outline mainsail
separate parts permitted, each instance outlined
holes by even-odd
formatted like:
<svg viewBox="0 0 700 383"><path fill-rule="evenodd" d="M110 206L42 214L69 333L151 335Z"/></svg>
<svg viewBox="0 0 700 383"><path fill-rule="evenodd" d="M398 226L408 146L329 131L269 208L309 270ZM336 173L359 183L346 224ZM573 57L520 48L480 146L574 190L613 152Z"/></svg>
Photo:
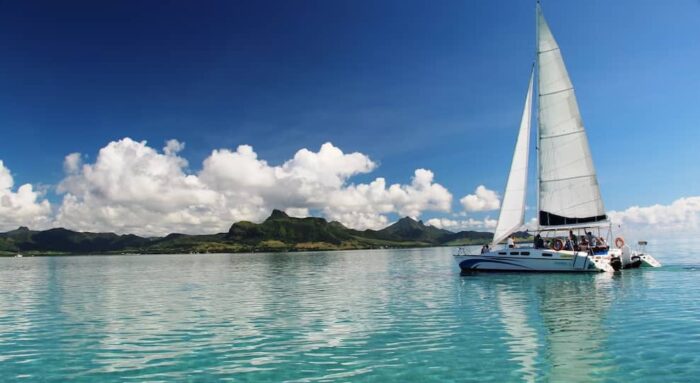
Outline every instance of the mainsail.
<svg viewBox="0 0 700 383"><path fill-rule="evenodd" d="M538 89L539 93L538 103L539 203L539 226L573 225L607 220L586 135L573 88L558 46L546 22L538 3L537 12Z"/></svg>
<svg viewBox="0 0 700 383"><path fill-rule="evenodd" d="M494 234L493 245L497 244L501 241L520 228L524 222L526 189L527 185L528 161L531 121L533 82L534 69L530 77L529 85L517 140L502 205L500 212L497 226Z"/></svg>

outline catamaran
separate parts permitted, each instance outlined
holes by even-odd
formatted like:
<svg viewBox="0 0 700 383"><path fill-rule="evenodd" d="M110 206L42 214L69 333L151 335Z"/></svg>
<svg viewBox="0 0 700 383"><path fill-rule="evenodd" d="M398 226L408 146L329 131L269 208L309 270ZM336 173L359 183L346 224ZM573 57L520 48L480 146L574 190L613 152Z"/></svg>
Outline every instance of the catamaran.
<svg viewBox="0 0 700 383"><path fill-rule="evenodd" d="M621 236L614 240L615 248L606 244L612 242L612 226L605 212L586 134L572 85L558 45L544 17L538 0L536 8L537 56L531 74L519 131L497 225L491 245L483 248L481 254L471 254L461 247L455 257L462 270L599 272L644 266L659 267L659 263L650 254L633 252ZM496 249L499 244L524 226L534 80L536 73L538 82L537 114L537 188L538 200L537 239L533 246ZM607 228L607 241L600 233ZM541 237L552 238L548 245Z"/></svg>

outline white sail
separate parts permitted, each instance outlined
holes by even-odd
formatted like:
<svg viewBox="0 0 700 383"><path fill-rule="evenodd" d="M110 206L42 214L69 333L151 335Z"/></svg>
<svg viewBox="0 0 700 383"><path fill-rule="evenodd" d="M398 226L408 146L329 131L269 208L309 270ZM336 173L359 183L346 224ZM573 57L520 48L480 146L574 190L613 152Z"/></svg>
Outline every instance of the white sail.
<svg viewBox="0 0 700 383"><path fill-rule="evenodd" d="M527 180L529 149L531 122L532 100L533 82L534 70L530 77L529 85L517 140L500 212L498 221L493 240L494 246L524 225L525 203Z"/></svg>
<svg viewBox="0 0 700 383"><path fill-rule="evenodd" d="M578 224L606 220L605 212L586 135L573 88L558 46L546 22L538 3L537 9L538 55L538 109L539 133L538 137L539 159L539 226L554 226Z"/></svg>

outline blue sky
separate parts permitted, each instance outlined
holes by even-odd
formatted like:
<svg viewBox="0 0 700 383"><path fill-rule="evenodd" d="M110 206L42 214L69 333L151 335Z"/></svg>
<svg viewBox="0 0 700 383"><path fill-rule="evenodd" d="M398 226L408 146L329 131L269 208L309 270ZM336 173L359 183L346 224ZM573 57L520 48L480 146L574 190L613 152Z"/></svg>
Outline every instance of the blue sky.
<svg viewBox="0 0 700 383"><path fill-rule="evenodd" d="M63 159L68 153L81 152L85 163L94 162L99 149L126 136L159 148L171 138L187 143L180 155L188 160L190 172L198 172L213 149L251 145L259 157L280 166L303 147L315 151L327 141L346 152L361 152L380 165L375 170L352 177L350 182L363 183L384 176L388 183L408 183L416 168L431 169L437 182L453 193L453 213L461 210L458 199L482 185L501 193L507 175L534 50L534 1L258 1L150 2L38 1L4 2L0 5L0 106L1 123L0 158L11 171L15 184L49 185L46 197L55 207L63 196L52 187L64 180ZM700 1L585 1L543 1L544 13L560 45L576 90L607 210L622 210L634 205L669 204L679 198L699 195L700 125ZM421 217L445 216L427 211ZM497 211L473 215L495 217ZM535 206L533 191L529 204Z"/></svg>

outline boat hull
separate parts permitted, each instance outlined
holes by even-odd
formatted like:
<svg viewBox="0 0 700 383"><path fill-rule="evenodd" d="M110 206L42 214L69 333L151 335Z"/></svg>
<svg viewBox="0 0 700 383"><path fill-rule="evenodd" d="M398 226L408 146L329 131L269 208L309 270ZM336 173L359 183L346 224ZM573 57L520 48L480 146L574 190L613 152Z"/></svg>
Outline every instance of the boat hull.
<svg viewBox="0 0 700 383"><path fill-rule="evenodd" d="M637 266L643 268L650 267L661 267L661 264L654 258L651 255L647 254L641 253L636 255L639 257L639 266Z"/></svg>
<svg viewBox="0 0 700 383"><path fill-rule="evenodd" d="M649 267L661 267L661 264L654 258L650 255L645 253L642 251L632 251L628 246L624 246L620 251L623 269L644 268Z"/></svg>
<svg viewBox="0 0 700 383"><path fill-rule="evenodd" d="M529 272L596 272L613 271L610 261L610 255L590 255L586 252L558 251L546 249L521 248L496 251L478 255L462 254L455 254L454 256L461 270L465 272L480 271L506 271Z"/></svg>
<svg viewBox="0 0 700 383"><path fill-rule="evenodd" d="M635 261L628 267L625 268L634 269L642 267L661 267L661 263L655 259L655 258L648 254L640 254L636 254L631 257Z"/></svg>

